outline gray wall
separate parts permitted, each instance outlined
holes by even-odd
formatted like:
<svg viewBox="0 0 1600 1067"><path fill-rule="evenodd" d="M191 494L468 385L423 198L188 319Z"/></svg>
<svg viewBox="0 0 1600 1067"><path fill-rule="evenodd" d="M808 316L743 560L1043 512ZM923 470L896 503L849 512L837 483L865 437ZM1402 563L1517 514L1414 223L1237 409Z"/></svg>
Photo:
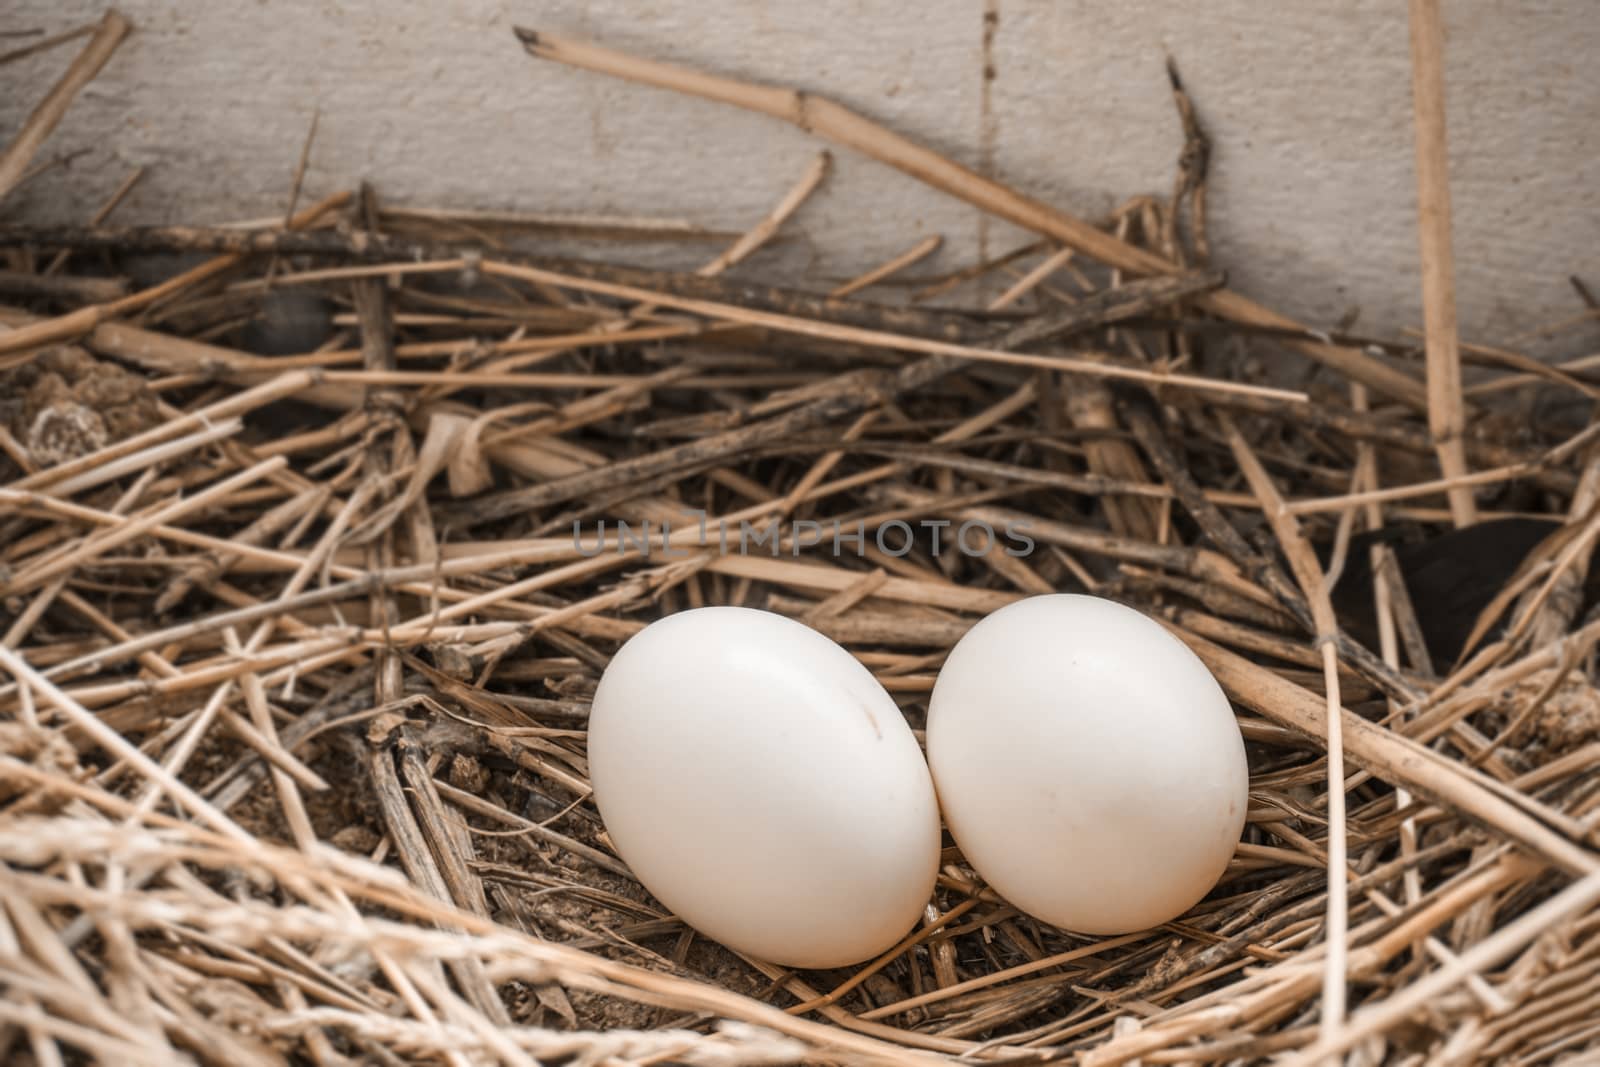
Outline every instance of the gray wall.
<svg viewBox="0 0 1600 1067"><path fill-rule="evenodd" d="M931 0L904 3L647 0L469 0L430 4L349 0L122 0L137 32L75 106L46 152L90 151L21 192L4 210L11 218L82 218L136 162L154 168L120 217L123 221L217 221L280 212L312 108L323 109L307 189L313 196L370 176L388 198L420 205L677 216L732 230L756 220L804 169L819 145L798 131L754 115L527 59L509 31L518 22L720 72L817 89L1022 189L1094 218L1133 193L1168 191L1180 138L1161 63L1174 54L1214 137L1212 232L1217 256L1241 289L1322 326L1359 304L1365 330L1419 323L1406 6L1394 0L1334 3ZM1600 287L1600 176L1597 172L1600 20L1587 0L1455 0L1447 6L1449 99L1461 313L1466 337L1500 343L1581 309L1565 278L1577 271ZM1016 232L874 163L842 152L826 188L793 224L798 236L767 265L827 283L866 267L933 231L948 239L939 266L1010 246ZM9 135L66 61L69 49L0 68L0 136ZM9 0L0 28L60 28L98 16L103 0ZM1597 347L1600 327L1564 333L1553 348L1574 355ZM985 6L999 14L991 48L983 46ZM984 64L996 72L985 101Z"/></svg>

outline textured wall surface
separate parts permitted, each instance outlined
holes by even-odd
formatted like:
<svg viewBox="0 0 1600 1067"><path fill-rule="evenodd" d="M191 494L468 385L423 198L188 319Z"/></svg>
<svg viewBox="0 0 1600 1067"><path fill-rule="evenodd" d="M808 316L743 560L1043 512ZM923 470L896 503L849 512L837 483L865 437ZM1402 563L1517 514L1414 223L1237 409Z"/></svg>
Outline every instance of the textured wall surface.
<svg viewBox="0 0 1600 1067"><path fill-rule="evenodd" d="M1212 215L1214 250L1238 288L1322 326L1358 304L1368 331L1419 323L1406 5L1389 0L1320 4L954 0L870 4L859 0L543 0L397 4L368 0L121 0L137 31L74 107L45 154L86 152L31 184L5 207L12 218L79 220L138 162L152 169L118 218L127 222L218 221L281 212L311 112L322 111L306 192L313 195L371 177L386 197L415 205L679 216L733 230L757 220L800 174L820 145L800 132L762 117L526 58L510 32L519 23L724 73L822 91L960 160L1080 214L1095 218L1132 193L1169 191L1180 137L1161 63L1172 53L1214 138ZM1600 285L1600 77L1600 22L1587 0L1456 0L1446 6L1455 233L1464 334L1503 343L1581 308L1565 278L1579 272ZM843 151L824 191L797 217L783 267L822 281L847 276L936 231L947 237L941 267L1011 246L1018 233L875 163ZM67 59L71 48L0 67L0 138L12 133ZM60 29L98 16L103 0L8 0L0 30ZM1562 335L1557 351L1592 351L1600 335L1594 326ZM986 45L985 12L997 17Z"/></svg>

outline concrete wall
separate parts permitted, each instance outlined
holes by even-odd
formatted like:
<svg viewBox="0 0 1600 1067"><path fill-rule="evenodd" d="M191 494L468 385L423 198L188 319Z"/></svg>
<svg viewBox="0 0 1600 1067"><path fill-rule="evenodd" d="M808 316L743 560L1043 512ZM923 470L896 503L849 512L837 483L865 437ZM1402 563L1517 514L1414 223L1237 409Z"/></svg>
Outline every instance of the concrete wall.
<svg viewBox="0 0 1600 1067"><path fill-rule="evenodd" d="M824 92L958 159L1086 216L1099 216L1127 195L1168 191L1180 138L1161 63L1172 52L1214 137L1212 217L1215 252L1240 288L1320 325L1359 304L1363 329L1392 329L1419 322L1406 6L1393 0L1332 3L1023 0L921 0L913 2L730 0L466 0L434 4L347 0L122 0L137 32L75 106L46 153L88 151L20 193L4 210L9 217L81 219L136 162L153 168L119 219L144 222L220 220L280 212L312 109L323 112L306 190L313 196L370 176L389 199L436 206L679 216L728 230L746 227L795 181L820 145L800 132L755 115L525 58L509 29L514 24L587 37L643 54ZM1462 321L1468 337L1502 343L1581 309L1565 278L1579 272L1600 286L1599 20L1587 0L1453 0L1447 7L1450 124ZM934 231L948 238L940 267L1010 246L1019 234L872 162L842 152L824 192L798 216L783 268L822 282L848 276ZM64 50L0 68L0 136L10 135L68 57ZM103 0L9 0L0 29L60 28L98 16ZM1593 323L1555 343L1561 352L1593 350L1600 333ZM986 46L985 10L998 18Z"/></svg>

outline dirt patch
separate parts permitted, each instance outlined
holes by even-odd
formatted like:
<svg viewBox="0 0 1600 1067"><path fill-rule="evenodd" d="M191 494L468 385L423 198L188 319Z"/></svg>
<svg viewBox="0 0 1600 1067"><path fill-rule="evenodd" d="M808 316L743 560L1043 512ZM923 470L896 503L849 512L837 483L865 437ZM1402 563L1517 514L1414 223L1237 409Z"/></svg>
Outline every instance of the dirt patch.
<svg viewBox="0 0 1600 1067"><path fill-rule="evenodd" d="M35 359L0 374L0 421L38 467L48 467L92 452L108 444L151 428L161 419L155 399L148 391L143 379L110 362L99 360L77 347L64 346L43 350Z"/></svg>

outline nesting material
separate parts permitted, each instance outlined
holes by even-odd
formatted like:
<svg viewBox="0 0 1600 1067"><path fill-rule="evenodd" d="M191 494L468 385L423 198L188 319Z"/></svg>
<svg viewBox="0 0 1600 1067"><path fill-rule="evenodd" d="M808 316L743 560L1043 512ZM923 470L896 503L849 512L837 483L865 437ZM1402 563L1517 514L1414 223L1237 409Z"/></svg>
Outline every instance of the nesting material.
<svg viewBox="0 0 1600 1067"><path fill-rule="evenodd" d="M801 283L764 272L760 252L793 232L829 167L823 155L743 234L723 243L679 220L511 218L387 204L373 187L292 203L279 220L240 227L121 228L109 217L136 174L80 227L0 226L0 1061L142 1063L836 1063L1233 1061L1560 1062L1600 1043L1600 749L1593 655L1600 628L1586 590L1600 472L1586 364L1551 368L1496 348L1360 336L1352 323L1315 333L1231 290L1205 250L1205 134L1174 71L1183 139L1172 197L1138 195L1095 223L1032 200L820 98L718 79L520 30L529 53L773 113L1034 231L1039 240L986 263L931 259L938 242L907 233L904 254L858 277ZM590 796L585 727L597 679L621 643L663 614L709 604L768 608L838 640L880 681L919 736L943 657L980 618L1031 594L1087 591L1145 611L1193 649L1233 702L1251 773L1243 840L1213 893L1160 928L1101 937L1051 927L1012 908L945 838L936 884L914 932L864 966L790 971L699 937L646 893L614 852ZM1435 630L1427 605L1485 557L1459 553L1435 578L1396 562L1455 524L1535 520L1543 534L1471 540L1510 576L1470 605L1471 627ZM29 179L40 143L128 31L110 15L0 160L0 194ZM684 270L629 267L620 239L664 245ZM584 259L545 255L550 234L596 237ZM1429 302L1448 296L1449 270L1430 270Z"/></svg>

